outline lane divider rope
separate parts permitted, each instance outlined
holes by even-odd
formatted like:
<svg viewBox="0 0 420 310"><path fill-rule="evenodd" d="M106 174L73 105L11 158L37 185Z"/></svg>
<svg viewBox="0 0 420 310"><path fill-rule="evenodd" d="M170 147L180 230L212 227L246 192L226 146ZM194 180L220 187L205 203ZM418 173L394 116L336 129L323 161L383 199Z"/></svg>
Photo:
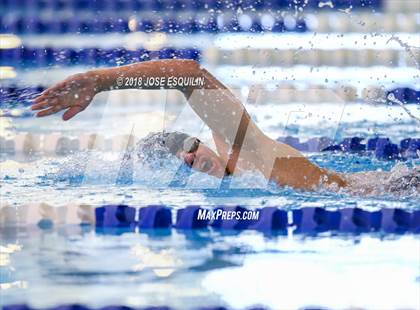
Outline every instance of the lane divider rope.
<svg viewBox="0 0 420 310"><path fill-rule="evenodd" d="M4 205L0 208L0 221L2 227L13 226L36 226L40 228L49 228L62 225L90 225L95 226L98 232L108 228L121 228L127 231L158 229L173 229L182 230L201 229L228 230L254 230L264 232L286 232L292 230L294 234L309 234L326 232L349 233L353 234L374 232L393 233L398 234L407 233L420 234L420 210L410 210L386 208L371 211L360 208L353 208L327 209L319 207L305 207L297 209L286 210L275 207L265 207L252 209L241 206L188 206L184 208L176 209L163 205L148 205L140 208L121 204L97 206L97 207L85 204L56 207L45 203L40 204L28 204L15 207Z"/></svg>
<svg viewBox="0 0 420 310"><path fill-rule="evenodd" d="M346 102L367 102L381 98L382 102L390 105L413 104L420 104L420 91L409 87L400 87L394 88L384 91L380 91L373 87L370 87L360 90L361 94L358 94L358 89L351 86L341 86L335 89L331 89L331 92L322 91L322 86L318 85L310 85L305 89L296 90L290 85L285 86L272 90L261 88L261 102L274 102L282 97L285 101L292 102L322 103L325 102L337 102L337 97L332 98L332 94L341 98ZM35 86L20 87L15 85L5 85L0 88L0 116L22 118L35 116L33 112L26 108L31 105L33 99L47 88L41 85ZM158 99L155 92L144 92L141 96L143 104L155 103ZM185 102L183 97L174 93L167 97L168 103L181 104ZM231 86L232 91L241 99L240 91L236 86ZM123 91L120 96L125 96Z"/></svg>
<svg viewBox="0 0 420 310"><path fill-rule="evenodd" d="M43 135L27 133L20 133L10 138L0 136L0 154L40 154L67 155L75 152L92 150L103 151L123 151L127 146L133 148L138 139L131 135L118 135L111 137L106 137L95 134L82 134L78 136L66 136L59 133L54 133ZM317 137L311 138L305 141L300 141L299 137L288 136L286 137L279 137L277 140L293 147L302 152L332 152L353 153L366 156L373 156L378 159L385 160L399 160L416 159L420 157L420 138L412 137L403 139L397 144L387 137L381 137L377 136L367 139L359 137L347 137L338 143L327 137Z"/></svg>
<svg viewBox="0 0 420 310"><path fill-rule="evenodd" d="M85 48L81 49L69 48L37 47L20 47L22 48L0 49L0 65L8 66L39 67L64 66L79 65L110 66L123 65L137 62L160 59L170 59L174 58L181 59L189 59L200 60L201 54L200 50L193 48L184 48L178 49L167 47L157 50L149 50L143 49L133 50L129 50L122 48L109 49L93 48Z"/></svg>

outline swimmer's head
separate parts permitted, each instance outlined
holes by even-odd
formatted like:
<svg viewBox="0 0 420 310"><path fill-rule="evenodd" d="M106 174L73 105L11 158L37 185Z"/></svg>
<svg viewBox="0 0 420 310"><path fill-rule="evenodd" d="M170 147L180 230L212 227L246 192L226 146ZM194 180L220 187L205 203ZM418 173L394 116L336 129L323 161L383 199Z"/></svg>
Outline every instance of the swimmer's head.
<svg viewBox="0 0 420 310"><path fill-rule="evenodd" d="M139 141L137 150L140 158L147 162L167 158L173 155L182 160L187 165L195 170L207 173L210 175L221 177L225 174L223 163L220 157L208 147L203 144L199 139L180 132L158 132L156 133L152 133Z"/></svg>

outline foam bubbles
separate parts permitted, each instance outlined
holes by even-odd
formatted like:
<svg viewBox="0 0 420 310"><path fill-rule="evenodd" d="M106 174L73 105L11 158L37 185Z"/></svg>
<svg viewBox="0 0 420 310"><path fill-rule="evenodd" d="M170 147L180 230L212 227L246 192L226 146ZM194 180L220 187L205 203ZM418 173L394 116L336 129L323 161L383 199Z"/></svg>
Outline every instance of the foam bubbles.
<svg viewBox="0 0 420 310"><path fill-rule="evenodd" d="M360 172L346 175L349 185L348 191L353 194L373 196L384 195L390 195L402 197L406 197L410 196L419 197L420 189L420 166L417 166L410 168L406 165L402 163L397 163L389 172L379 171L372 171Z"/></svg>

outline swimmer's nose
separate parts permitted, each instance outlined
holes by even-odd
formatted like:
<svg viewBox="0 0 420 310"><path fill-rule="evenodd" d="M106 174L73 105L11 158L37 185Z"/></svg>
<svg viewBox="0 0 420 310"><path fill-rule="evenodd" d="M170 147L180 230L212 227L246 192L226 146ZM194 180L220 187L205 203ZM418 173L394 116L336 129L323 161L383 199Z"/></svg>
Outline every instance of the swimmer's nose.
<svg viewBox="0 0 420 310"><path fill-rule="evenodd" d="M184 160L186 164L187 164L191 167L193 164L195 156L193 153L186 153L184 156Z"/></svg>

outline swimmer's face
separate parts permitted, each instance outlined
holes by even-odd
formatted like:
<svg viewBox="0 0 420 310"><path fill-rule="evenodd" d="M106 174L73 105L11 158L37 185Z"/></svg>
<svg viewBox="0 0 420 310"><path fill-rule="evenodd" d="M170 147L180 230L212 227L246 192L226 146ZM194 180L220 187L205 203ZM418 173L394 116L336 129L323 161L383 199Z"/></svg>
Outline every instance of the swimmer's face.
<svg viewBox="0 0 420 310"><path fill-rule="evenodd" d="M191 151L185 151L183 150L177 153L177 156L184 161L187 165L191 167L195 170L206 173L213 176L219 177L223 177L225 173L225 168L222 159L214 152L209 148L202 143L199 143L198 146Z"/></svg>

